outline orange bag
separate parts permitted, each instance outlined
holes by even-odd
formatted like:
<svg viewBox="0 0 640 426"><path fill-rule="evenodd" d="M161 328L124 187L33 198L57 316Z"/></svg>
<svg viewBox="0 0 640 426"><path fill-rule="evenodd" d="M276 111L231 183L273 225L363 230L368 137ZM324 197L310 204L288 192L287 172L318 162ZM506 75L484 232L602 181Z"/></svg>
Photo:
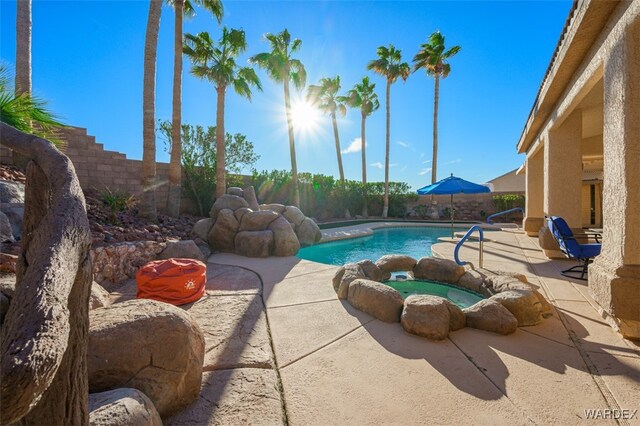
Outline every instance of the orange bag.
<svg viewBox="0 0 640 426"><path fill-rule="evenodd" d="M193 259L171 258L166 260L152 261L141 267L136 276L137 288L137 297L155 300L177 305L187 304L195 301L204 296L206 280L206 265L202 262Z"/></svg>

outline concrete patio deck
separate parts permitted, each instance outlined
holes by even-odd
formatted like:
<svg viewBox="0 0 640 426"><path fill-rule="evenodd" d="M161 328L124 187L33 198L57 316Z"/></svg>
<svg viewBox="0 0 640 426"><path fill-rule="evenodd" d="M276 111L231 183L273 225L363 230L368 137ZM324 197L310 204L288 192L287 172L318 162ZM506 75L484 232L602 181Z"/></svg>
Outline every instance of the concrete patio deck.
<svg viewBox="0 0 640 426"><path fill-rule="evenodd" d="M542 255L536 240L512 229L491 233L491 242L485 243L484 267L488 269L521 272L546 295L555 308L554 315L535 327L519 328L514 335L502 336L468 328L452 333L448 339L437 342L405 333L400 325L381 322L337 299L330 281L337 267L293 258L252 259L229 254L217 254L210 257L211 269L219 265L234 265L254 271L262 281L262 298L274 361L273 366L253 366L225 367L208 373L201 395L205 401L208 424L228 424L237 421L252 424L288 423L297 425L364 424L588 424L587 409L601 416L608 410L635 410L640 408L640 346L617 335L597 313L585 282L569 280L558 273L568 265L563 261L550 261ZM235 329L252 329L256 316L237 312ZM478 243L468 243L461 251L461 259L477 262ZM433 246L434 254L452 259L453 243L441 243ZM605 424L640 424L640 412L633 419L599 420ZM245 393L248 399L234 410L230 408L242 401ZM175 424L188 424L188 414L182 422L174 420ZM268 401L266 405L260 403L261 397Z"/></svg>

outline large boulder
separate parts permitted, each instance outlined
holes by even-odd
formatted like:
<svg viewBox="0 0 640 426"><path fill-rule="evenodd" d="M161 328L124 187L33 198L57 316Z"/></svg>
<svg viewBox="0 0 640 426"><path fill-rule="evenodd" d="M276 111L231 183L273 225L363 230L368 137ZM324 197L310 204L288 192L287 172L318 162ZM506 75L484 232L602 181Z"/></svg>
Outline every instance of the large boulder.
<svg viewBox="0 0 640 426"><path fill-rule="evenodd" d="M418 262L413 269L413 275L415 279L422 279L438 281L447 283L456 284L459 280L466 272L464 267L458 265L453 261L446 259L427 257L423 257Z"/></svg>
<svg viewBox="0 0 640 426"><path fill-rule="evenodd" d="M25 203L25 185L21 183L10 181L0 179L0 204L9 203Z"/></svg>
<svg viewBox="0 0 640 426"><path fill-rule="evenodd" d="M467 270L460 278L457 283L457 285L478 293L481 293L484 279L483 275L476 271L472 270Z"/></svg>
<svg viewBox="0 0 640 426"><path fill-rule="evenodd" d="M249 186L243 189L243 196L245 200L248 204L248 207L253 210L259 210L259 203L258 203L254 187L253 186Z"/></svg>
<svg viewBox="0 0 640 426"><path fill-rule="evenodd" d="M92 284L91 289L89 304L89 308L90 310L102 307L106 307L110 305L110 297L109 292L105 289L99 284L94 281Z"/></svg>
<svg viewBox="0 0 640 426"><path fill-rule="evenodd" d="M300 243L291 225L284 217L280 216L269 225L269 230L273 232L274 241L273 254L275 256L294 256L300 250Z"/></svg>
<svg viewBox="0 0 640 426"><path fill-rule="evenodd" d="M10 299L5 294L0 292L0 333L1 331L1 327L4 321L4 319L9 309L10 303Z"/></svg>
<svg viewBox="0 0 640 426"><path fill-rule="evenodd" d="M363 270L367 278L371 280L380 282L382 281L389 280L392 275L388 272L384 272L375 264L370 260L366 259L358 262L357 263Z"/></svg>
<svg viewBox="0 0 640 426"><path fill-rule="evenodd" d="M366 278L364 271L358 264L352 263L346 264L337 271L333 278L333 286L339 299L347 299L348 295L349 286L354 280Z"/></svg>
<svg viewBox="0 0 640 426"><path fill-rule="evenodd" d="M521 290L509 290L496 294L489 299L498 301L514 315L518 321L518 326L532 326L538 324L542 321L542 306L537 296L533 291Z"/></svg>
<svg viewBox="0 0 640 426"><path fill-rule="evenodd" d="M450 312L446 300L440 297L425 295L413 295L406 298L404 309L402 312L401 323L403 327L407 332L436 340L441 340L448 337L450 328Z"/></svg>
<svg viewBox="0 0 640 426"><path fill-rule="evenodd" d="M206 260L201 250L193 240L175 240L173 241L168 241L165 249L158 254L158 259L180 258L193 259L202 261Z"/></svg>
<svg viewBox="0 0 640 426"><path fill-rule="evenodd" d="M394 289L384 284L375 281L364 279L356 279L348 286L348 295L347 299L352 306L362 311L371 315L380 320L391 323L395 322L399 322L404 303L402 296Z"/></svg>
<svg viewBox="0 0 640 426"><path fill-rule="evenodd" d="M218 215L221 210L228 209L234 211L239 208L245 207L249 207L248 202L243 198L235 195L225 194L220 197L216 199L210 211L210 217L217 220Z"/></svg>
<svg viewBox="0 0 640 426"><path fill-rule="evenodd" d="M4 213L0 211L0 243L7 242L11 242L15 241L11 224L8 218Z"/></svg>
<svg viewBox="0 0 640 426"><path fill-rule="evenodd" d="M148 396L162 417L170 416L182 409L197 398L199 393L204 357L204 338L201 330L188 314L181 309L165 303L142 299L138 299L115 304L105 308L90 311L90 323L87 362L90 392L99 392L126 386L136 388Z"/></svg>
<svg viewBox="0 0 640 426"><path fill-rule="evenodd" d="M206 241L209 233L215 222L215 220L211 218L206 218L200 220L196 222L190 234L199 238Z"/></svg>
<svg viewBox="0 0 640 426"><path fill-rule="evenodd" d="M0 203L0 211L6 215L11 225L13 235L16 240L22 237L22 228L24 213L24 203Z"/></svg>
<svg viewBox="0 0 640 426"><path fill-rule="evenodd" d="M242 188L236 187L229 187L227 190L227 194L236 196L240 197L244 197L244 192Z"/></svg>
<svg viewBox="0 0 640 426"><path fill-rule="evenodd" d="M296 227L296 232L301 245L303 247L315 244L315 243L319 242L322 237L320 229L316 223L310 218L306 218Z"/></svg>
<svg viewBox="0 0 640 426"><path fill-rule="evenodd" d="M216 221L206 238L211 248L216 251L229 252L234 252L235 244L235 237L239 227L239 224L234 215L233 211L229 209L223 209L218 212Z"/></svg>
<svg viewBox="0 0 640 426"><path fill-rule="evenodd" d="M272 251L274 240L273 232L269 230L262 231L241 231L236 234L235 241L235 253L239 255L250 257L268 257Z"/></svg>
<svg viewBox="0 0 640 426"><path fill-rule="evenodd" d="M149 398L139 390L131 388L119 388L114 390L89 394L89 426L162 426L162 420L158 412Z"/></svg>
<svg viewBox="0 0 640 426"><path fill-rule="evenodd" d="M262 211L254 211L248 212L242 216L242 221L240 222L240 226L239 231L261 231L266 230L271 223L281 216L277 213L270 210L266 210Z"/></svg>
<svg viewBox="0 0 640 426"><path fill-rule="evenodd" d="M300 225L304 220L305 216L299 208L294 206L287 206L284 210L283 215L290 223L296 227Z"/></svg>
<svg viewBox="0 0 640 426"><path fill-rule="evenodd" d="M513 333L517 330L518 325L518 321L513 314L498 301L489 299L484 299L467 308L463 309L466 320L466 326L505 335Z"/></svg>
<svg viewBox="0 0 640 426"><path fill-rule="evenodd" d="M242 207L234 211L234 215L237 221L240 223L242 222L242 218L248 213L252 212L253 210L250 208L246 207Z"/></svg>
<svg viewBox="0 0 640 426"><path fill-rule="evenodd" d="M281 204L277 204L276 203L272 204L263 204L259 206L259 210L264 211L273 211L279 214L282 214L285 210L285 206Z"/></svg>
<svg viewBox="0 0 640 426"><path fill-rule="evenodd" d="M417 262L417 260L409 256L394 254L383 256L374 263L385 273L412 271Z"/></svg>

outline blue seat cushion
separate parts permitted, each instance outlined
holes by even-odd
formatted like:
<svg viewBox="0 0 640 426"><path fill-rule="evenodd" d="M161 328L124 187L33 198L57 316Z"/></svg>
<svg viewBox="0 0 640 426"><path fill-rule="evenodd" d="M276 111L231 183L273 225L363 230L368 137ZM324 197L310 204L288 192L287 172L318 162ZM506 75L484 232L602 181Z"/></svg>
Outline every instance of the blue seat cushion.
<svg viewBox="0 0 640 426"><path fill-rule="evenodd" d="M595 257L599 255L601 251L601 244L599 243L592 243L590 244L581 244L580 247L580 257L583 258L591 258Z"/></svg>

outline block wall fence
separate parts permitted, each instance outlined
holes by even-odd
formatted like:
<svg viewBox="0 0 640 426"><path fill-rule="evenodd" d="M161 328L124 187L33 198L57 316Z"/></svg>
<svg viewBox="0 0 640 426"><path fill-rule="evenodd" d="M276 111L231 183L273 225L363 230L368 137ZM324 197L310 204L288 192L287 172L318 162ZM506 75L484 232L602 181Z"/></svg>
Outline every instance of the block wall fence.
<svg viewBox="0 0 640 426"><path fill-rule="evenodd" d="M102 190L106 188L127 192L139 197L142 191L141 180L141 161L127 158L125 154L114 151L105 150L103 143L97 143L95 137L87 134L87 129L76 127L70 127L63 130L66 144L62 151L70 158L74 165L82 187L85 191L91 189ZM489 193L487 194L460 194L454 196L455 218L462 220L483 220L482 211L488 215L497 211L492 202L492 197L501 193ZM156 162L157 176L156 199L158 209L163 211L166 207L168 192L168 175L169 163ZM433 196L441 212L450 206L450 196L446 195ZM11 152L8 148L0 147L0 164L13 164ZM417 202L409 203L407 207L409 211L419 205L430 205L432 196L420 196ZM195 207L189 199L183 198L181 204L186 212L195 212ZM522 217L517 213L513 217Z"/></svg>

